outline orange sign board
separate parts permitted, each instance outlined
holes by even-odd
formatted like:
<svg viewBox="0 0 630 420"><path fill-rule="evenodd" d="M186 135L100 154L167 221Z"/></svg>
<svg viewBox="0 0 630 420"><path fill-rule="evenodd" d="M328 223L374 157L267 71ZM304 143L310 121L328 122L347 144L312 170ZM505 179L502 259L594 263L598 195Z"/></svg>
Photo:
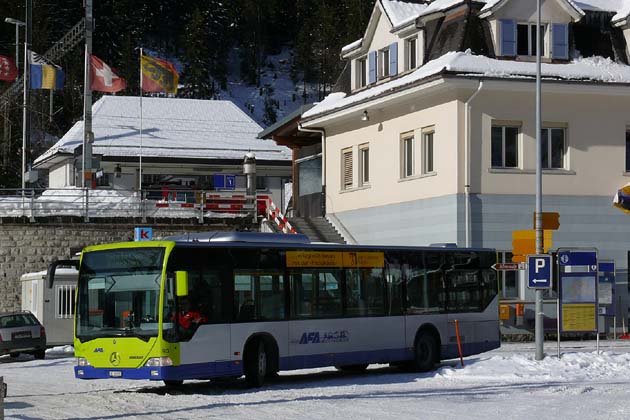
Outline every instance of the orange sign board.
<svg viewBox="0 0 630 420"><path fill-rule="evenodd" d="M542 229L547 230L558 230L560 225L559 218L560 216L558 212L541 212L542 218ZM536 224L536 214L534 211L533 227L535 228Z"/></svg>
<svg viewBox="0 0 630 420"><path fill-rule="evenodd" d="M527 258L525 255L513 255L512 258L512 262L517 263L525 263Z"/></svg>
<svg viewBox="0 0 630 420"><path fill-rule="evenodd" d="M506 304L501 304L500 307L500 320L509 320L510 318L510 306Z"/></svg>
<svg viewBox="0 0 630 420"><path fill-rule="evenodd" d="M346 268L384 268L384 252L349 252L327 251L286 251L286 264L288 268L302 267L319 268L327 267Z"/></svg>
<svg viewBox="0 0 630 420"><path fill-rule="evenodd" d="M513 232L512 237L513 238L512 245L512 253L515 255L521 255L536 254L536 230L518 230ZM545 230L543 234L543 252L547 253L549 248L552 246L552 230ZM517 262L513 258L512 262Z"/></svg>

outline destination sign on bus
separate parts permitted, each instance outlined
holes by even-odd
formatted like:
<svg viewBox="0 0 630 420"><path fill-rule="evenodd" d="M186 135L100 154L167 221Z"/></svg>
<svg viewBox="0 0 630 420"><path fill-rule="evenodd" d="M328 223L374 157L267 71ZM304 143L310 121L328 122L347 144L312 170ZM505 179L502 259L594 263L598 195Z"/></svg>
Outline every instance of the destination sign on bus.
<svg viewBox="0 0 630 420"><path fill-rule="evenodd" d="M309 267L313 268L322 267L366 268L384 268L384 252L345 252L323 251L286 251L286 264L288 268L305 267Z"/></svg>

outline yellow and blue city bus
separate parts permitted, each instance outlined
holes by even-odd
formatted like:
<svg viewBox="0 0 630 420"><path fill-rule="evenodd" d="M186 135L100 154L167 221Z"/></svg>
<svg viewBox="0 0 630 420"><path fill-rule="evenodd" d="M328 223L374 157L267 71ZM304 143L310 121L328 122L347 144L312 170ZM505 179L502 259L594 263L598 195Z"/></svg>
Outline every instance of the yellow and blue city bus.
<svg viewBox="0 0 630 420"><path fill-rule="evenodd" d="M454 321L458 321L463 356L472 355L499 347L498 296L497 276L491 267L496 261L496 251L488 249L375 246L358 246L310 243L306 236L253 233L216 232L186 235L163 241L133 242L92 246L84 249L80 260L74 340L76 363L75 376L82 379L114 378L163 380L167 385L181 384L182 380L245 376L251 386L261 386L266 377L282 370L335 366L343 370L364 370L369 364L390 363L421 371L431 370L440 360L459 356ZM57 263L51 264L49 281L53 283Z"/></svg>

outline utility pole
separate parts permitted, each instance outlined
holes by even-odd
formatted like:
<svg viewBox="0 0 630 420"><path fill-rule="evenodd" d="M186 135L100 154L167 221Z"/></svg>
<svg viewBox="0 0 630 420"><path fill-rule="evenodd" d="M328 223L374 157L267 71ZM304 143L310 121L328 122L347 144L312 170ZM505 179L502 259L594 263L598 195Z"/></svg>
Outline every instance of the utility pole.
<svg viewBox="0 0 630 420"><path fill-rule="evenodd" d="M93 14L93 0L84 0L85 12L85 49L84 72L84 122L83 145L82 174L82 179L81 186L84 188L91 188L92 184L92 146L94 139L94 135L92 131L92 98L90 68L90 59L92 52Z"/></svg>
<svg viewBox="0 0 630 420"><path fill-rule="evenodd" d="M541 76L541 46L542 42L541 37L541 0L537 0L536 46L536 201L535 220L536 242L536 255L543 254L542 206L542 134ZM536 353L535 357L538 361L544 358L543 344L544 340L543 309L543 289L536 289L535 294L535 335Z"/></svg>

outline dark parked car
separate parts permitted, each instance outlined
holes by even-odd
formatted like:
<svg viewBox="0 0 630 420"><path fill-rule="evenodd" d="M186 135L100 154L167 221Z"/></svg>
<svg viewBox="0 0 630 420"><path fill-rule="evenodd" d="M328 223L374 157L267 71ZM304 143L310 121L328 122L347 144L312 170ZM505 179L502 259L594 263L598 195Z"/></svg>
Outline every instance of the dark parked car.
<svg viewBox="0 0 630 420"><path fill-rule="evenodd" d="M28 353L33 355L38 359L44 359L46 347L46 336L44 328L33 314L27 311L20 311L16 312L0 313L0 355L10 354L12 357L16 357L21 353Z"/></svg>

